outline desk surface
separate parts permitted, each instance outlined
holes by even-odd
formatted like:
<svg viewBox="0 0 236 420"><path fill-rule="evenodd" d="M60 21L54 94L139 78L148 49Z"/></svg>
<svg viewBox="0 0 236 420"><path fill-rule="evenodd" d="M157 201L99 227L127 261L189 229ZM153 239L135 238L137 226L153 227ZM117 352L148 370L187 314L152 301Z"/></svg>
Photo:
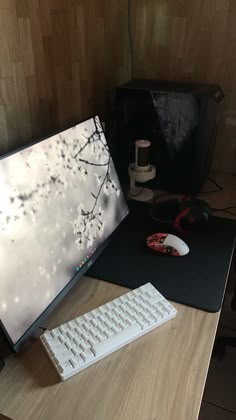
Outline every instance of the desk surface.
<svg viewBox="0 0 236 420"><path fill-rule="evenodd" d="M21 353L8 358L4 369L0 375L0 412L15 420L112 420L196 420L198 415L220 313L209 313L174 303L178 313L176 318L153 331L64 382L60 382L56 373L37 339L28 344ZM127 292L127 288L84 277L61 302L45 324L49 329L57 326ZM211 206L233 205L232 199L235 193L235 177L233 177L233 187L226 192L218 193L218 197L211 196ZM223 198L222 203L219 198L220 194Z"/></svg>
<svg viewBox="0 0 236 420"><path fill-rule="evenodd" d="M188 420L197 419L213 343L220 313L211 314L181 305L174 304L178 311L176 318L78 374L65 382L58 382L58 378L38 340L20 354L9 358L0 377L0 412L16 420L36 419L53 420L65 419L92 420L152 420L156 419L167 420ZM64 300L47 323L47 327L51 328L92 309L126 292L128 289L101 281L84 277Z"/></svg>

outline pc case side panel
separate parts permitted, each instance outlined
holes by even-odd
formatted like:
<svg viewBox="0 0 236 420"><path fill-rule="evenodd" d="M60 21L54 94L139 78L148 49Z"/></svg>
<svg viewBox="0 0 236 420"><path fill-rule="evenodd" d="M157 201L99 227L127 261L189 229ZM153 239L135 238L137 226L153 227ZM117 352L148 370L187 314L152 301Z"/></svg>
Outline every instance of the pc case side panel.
<svg viewBox="0 0 236 420"><path fill-rule="evenodd" d="M219 111L219 107L217 103L211 98L202 95L201 99L200 116L198 129L196 134L196 138L194 154L195 158L193 167L192 182L193 191L195 190L197 193L201 189L210 171L213 154L216 138L216 124L217 112Z"/></svg>
<svg viewBox="0 0 236 420"><path fill-rule="evenodd" d="M209 172L214 144L215 139L214 130L217 110L223 97L223 92L217 85L205 85L194 83L171 82L165 81L147 81L143 80L131 82L117 88L116 97L116 111L117 137L113 149L113 158L120 178L122 183L129 183L127 166L134 160L134 143L136 139L144 138L151 141L151 163L155 165L157 169L157 176L155 180L151 182L153 187L166 189L170 191L181 193L195 193L199 192ZM174 160L170 158L164 136L161 130L158 116L153 104L152 95L159 88L165 95L165 92L183 92L191 93L197 101L199 108L199 122L187 144L185 144Z"/></svg>

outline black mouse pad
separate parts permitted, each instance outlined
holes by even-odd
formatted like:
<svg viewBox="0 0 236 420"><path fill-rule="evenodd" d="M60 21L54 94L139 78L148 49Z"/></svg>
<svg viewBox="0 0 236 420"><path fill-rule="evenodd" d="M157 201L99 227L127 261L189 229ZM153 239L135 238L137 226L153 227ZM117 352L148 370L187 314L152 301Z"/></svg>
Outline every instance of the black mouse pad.
<svg viewBox="0 0 236 420"><path fill-rule="evenodd" d="M176 235L182 238L190 248L190 253L182 257L167 256L150 250L146 244L146 237L152 233L163 232L176 233L170 226L168 230L163 225L152 220L149 215L150 205L141 203L132 202L130 206L130 214L114 234L110 243L87 273L88 275L131 288L136 288L150 281L167 299L211 312L220 311L233 254L236 231L236 222L232 220L214 216L204 228L199 228L187 236Z"/></svg>

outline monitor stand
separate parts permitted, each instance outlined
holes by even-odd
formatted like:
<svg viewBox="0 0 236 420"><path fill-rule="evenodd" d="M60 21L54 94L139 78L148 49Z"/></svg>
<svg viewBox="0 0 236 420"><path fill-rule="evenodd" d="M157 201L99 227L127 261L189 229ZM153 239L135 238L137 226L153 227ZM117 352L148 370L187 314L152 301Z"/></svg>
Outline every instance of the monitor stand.
<svg viewBox="0 0 236 420"><path fill-rule="evenodd" d="M0 372L1 372L5 365L5 361L8 356L12 353L12 349L11 349L9 344L0 326Z"/></svg>

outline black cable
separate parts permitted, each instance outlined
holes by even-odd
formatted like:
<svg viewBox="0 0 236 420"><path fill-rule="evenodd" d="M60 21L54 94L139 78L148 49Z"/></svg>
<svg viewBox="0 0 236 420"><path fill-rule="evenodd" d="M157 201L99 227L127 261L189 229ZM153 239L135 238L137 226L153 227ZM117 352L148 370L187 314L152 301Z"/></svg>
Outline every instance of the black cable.
<svg viewBox="0 0 236 420"><path fill-rule="evenodd" d="M39 326L38 328L45 332L46 330L47 332L47 328Z"/></svg>
<svg viewBox="0 0 236 420"><path fill-rule="evenodd" d="M215 181L212 177L208 177L209 180L216 186L219 191L222 191L223 189L223 187Z"/></svg>
<svg viewBox="0 0 236 420"><path fill-rule="evenodd" d="M211 210L218 211L228 211L226 210L236 209L236 206L229 206L231 207L219 208L215 208Z"/></svg>
<svg viewBox="0 0 236 420"><path fill-rule="evenodd" d="M235 213L230 211L232 209L236 209L236 206L229 206L231 207L221 208L212 208L212 212L224 212L234 216L235 218L236 216L236 211Z"/></svg>
<svg viewBox="0 0 236 420"><path fill-rule="evenodd" d="M235 411L233 411L229 409L228 409L223 406L216 404L213 403L208 401L208 400L203 399L201 400L205 403L207 403L207 404L222 410L233 414L235 415Z"/></svg>
<svg viewBox="0 0 236 420"><path fill-rule="evenodd" d="M132 27L132 12L131 1L133 0L128 0L128 36L129 40L130 56L130 80L133 80L134 78L134 50L133 46Z"/></svg>
<svg viewBox="0 0 236 420"><path fill-rule="evenodd" d="M229 211L225 210L224 212L233 216L236 217L236 213Z"/></svg>
<svg viewBox="0 0 236 420"><path fill-rule="evenodd" d="M207 194L212 193L219 192L223 191L223 187L214 180L213 178L209 177L208 176L208 180L209 180L215 185L217 189L215 190L203 191L199 193L199 195L202 194Z"/></svg>
<svg viewBox="0 0 236 420"><path fill-rule="evenodd" d="M204 191L199 193L199 195L203 194L207 194L212 193L219 192L223 191L223 187L215 181L212 177L208 177L208 181L209 180L215 185L217 189L215 190ZM212 212L224 212L229 214L235 217L236 217L236 213L229 211L232 209L236 209L236 206L228 206L230 207L220 208L211 208Z"/></svg>

